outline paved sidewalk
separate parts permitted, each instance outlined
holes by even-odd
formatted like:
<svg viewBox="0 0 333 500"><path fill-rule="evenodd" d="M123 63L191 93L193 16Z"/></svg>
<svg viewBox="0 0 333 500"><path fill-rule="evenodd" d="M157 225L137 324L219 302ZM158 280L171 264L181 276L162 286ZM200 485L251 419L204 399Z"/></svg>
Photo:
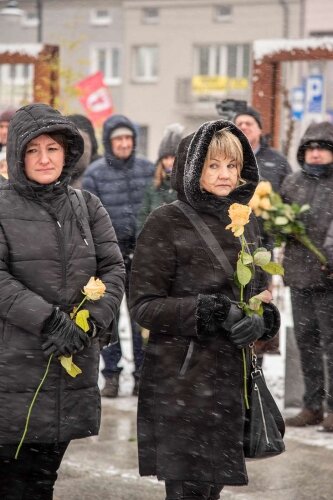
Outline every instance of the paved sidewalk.
<svg viewBox="0 0 333 500"><path fill-rule="evenodd" d="M103 400L102 428L99 436L82 440L73 441L65 456L56 486L54 500L164 500L164 486L153 478L140 478L137 468L136 423L136 397L120 397L114 400ZM250 483L246 488L226 487L220 500L331 500L333 496L333 435L319 432L317 427L305 429L288 429L286 439L287 452L280 456L267 460L248 462L248 470Z"/></svg>

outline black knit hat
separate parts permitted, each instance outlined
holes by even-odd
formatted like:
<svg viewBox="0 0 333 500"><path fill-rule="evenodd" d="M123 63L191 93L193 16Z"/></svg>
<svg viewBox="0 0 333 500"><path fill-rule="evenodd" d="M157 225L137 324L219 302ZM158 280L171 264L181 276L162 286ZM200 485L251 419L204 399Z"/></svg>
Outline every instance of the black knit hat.
<svg viewBox="0 0 333 500"><path fill-rule="evenodd" d="M184 128L181 124L177 123L173 123L166 127L159 147L158 154L158 161L168 156L176 156L176 152L179 144L182 138L182 134L184 130Z"/></svg>
<svg viewBox="0 0 333 500"><path fill-rule="evenodd" d="M241 115L248 115L254 118L258 124L261 130L263 128L262 125L261 116L259 112L253 108L249 106L248 105L246 109L242 111L237 113L234 118L234 123L236 122L236 118Z"/></svg>

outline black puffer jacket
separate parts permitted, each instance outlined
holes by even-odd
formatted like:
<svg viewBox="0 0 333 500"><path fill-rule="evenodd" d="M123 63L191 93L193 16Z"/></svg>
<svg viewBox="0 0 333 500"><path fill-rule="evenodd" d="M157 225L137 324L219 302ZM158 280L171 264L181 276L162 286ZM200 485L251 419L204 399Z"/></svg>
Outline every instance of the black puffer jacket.
<svg viewBox="0 0 333 500"><path fill-rule="evenodd" d="M151 331L141 376L138 415L139 470L141 475L156 475L160 479L211 481L224 484L241 485L247 483L247 477L242 445L243 435L243 397L242 354L222 332L212 338L199 330L196 314L198 294L222 293L235 300L229 279L220 265L216 264L204 242L182 212L173 203L156 209L149 217L138 239L133 261L130 294L130 310L137 322ZM242 132L229 122L218 121L204 124L197 132L181 141L173 170L173 186L177 190L179 199L191 205L206 222L231 262L235 265L240 247L239 241L226 227L230 221L227 211L233 202L246 204L252 196L258 181L257 165L249 144ZM228 126L243 144L245 161L242 176L247 181L225 197L218 197L200 190L199 181L208 146L215 131ZM258 237L256 221L252 219L246 227L246 236L252 250L257 246ZM264 288L265 278L258 274L251 295Z"/></svg>
<svg viewBox="0 0 333 500"><path fill-rule="evenodd" d="M266 180L271 183L273 188L275 192L280 192L281 186L286 176L292 173L292 170L286 158L280 153L274 149L265 144L261 144L259 150L255 154L258 166L259 172L260 180Z"/></svg>
<svg viewBox="0 0 333 500"><path fill-rule="evenodd" d="M305 153L306 145L311 142L321 144L328 148L333 150L333 125L327 122L310 125L301 140L297 155L301 169L287 177L282 185L281 194L286 203L310 204L310 210L303 213L302 218L307 234L313 243L325 254L324 246L328 231L333 219L333 163L326 165L320 175L311 175L317 168L313 166L307 167L305 163ZM297 240L290 238L286 245L283 264L285 271L284 280L286 285L299 289L326 288L325 276L321 268L321 264L315 255Z"/></svg>
<svg viewBox="0 0 333 500"><path fill-rule="evenodd" d="M67 187L72 168L82 153L82 139L76 127L54 109L42 104L36 104L23 107L17 111L10 125L7 155L9 170L9 184L0 188L0 276L1 286L0 309L0 444L14 444L18 442L23 432L27 410L48 363L41 348L43 323L50 315L55 305L68 312L82 300L81 290L91 276L97 276L106 284L107 292L103 298L87 306L100 331L108 327L118 311L124 288L124 271L122 259L108 214L95 196L85 193L90 221L85 220L74 190ZM67 374L57 359L52 360L49 372L32 411L26 442L39 442L50 443L93 435L98 432L100 419L100 396L97 384L99 357L99 342L97 337L90 347L72 357L83 373L74 379ZM27 143L33 138L51 132L60 132L68 138L69 146L60 182L43 186L27 179L24 172L24 154ZM84 241L85 237L88 241L88 247Z"/></svg>

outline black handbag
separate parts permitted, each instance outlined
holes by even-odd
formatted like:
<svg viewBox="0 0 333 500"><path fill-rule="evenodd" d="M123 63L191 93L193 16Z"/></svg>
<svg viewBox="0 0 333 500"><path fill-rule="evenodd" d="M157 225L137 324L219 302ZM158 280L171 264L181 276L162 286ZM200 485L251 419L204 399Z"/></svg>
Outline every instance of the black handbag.
<svg viewBox="0 0 333 500"><path fill-rule="evenodd" d="M245 419L243 449L245 457L252 459L267 458L278 455L285 451L285 447L283 439L285 431L285 423L277 405L266 384L262 371L256 364L256 356L252 349L252 366L249 379L248 397L249 401L249 408L246 410Z"/></svg>

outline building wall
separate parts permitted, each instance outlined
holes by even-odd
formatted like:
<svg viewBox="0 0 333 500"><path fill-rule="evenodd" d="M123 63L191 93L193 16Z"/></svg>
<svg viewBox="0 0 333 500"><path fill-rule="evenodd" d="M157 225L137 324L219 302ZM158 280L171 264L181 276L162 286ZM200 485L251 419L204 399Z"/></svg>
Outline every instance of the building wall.
<svg viewBox="0 0 333 500"><path fill-rule="evenodd" d="M105 46L120 48L121 64L121 76L118 82L113 82L110 88L116 112L124 113L140 125L147 127L148 132L147 155L154 161L164 127L170 123L177 121L185 125L187 132L191 132L204 121L217 118L216 102L227 97L251 100L251 79L247 90L222 91L200 96L192 93L191 79L195 74L195 47L199 45L250 44L256 39L277 38L299 38L304 31L305 36L314 31L330 31L333 12L333 2L329 0L289 0L283 4L280 0L232 0L220 2L213 0L93 0L43 0L43 42L60 45L63 86L59 106L66 112L82 112L82 108L72 90L74 83L92 73L91 59L93 48ZM155 45L159 51L157 80L153 82L139 82L133 78L134 48L143 45ZM37 39L37 27L27 27L21 20L0 17L0 43L34 43ZM106 26L98 26L91 23L91 13L93 9L109 9L113 23ZM146 24L142 22L143 8L159 8L159 20L157 24ZM215 8L220 5L230 5L233 9L231 19L217 22L214 16ZM35 0L19 0L19 6L26 11L34 12ZM0 8L6 4L6 0L0 0Z"/></svg>
<svg viewBox="0 0 333 500"><path fill-rule="evenodd" d="M211 99L199 102L189 96L187 100L177 101L179 90L186 80L189 82L187 91L190 95L190 80L194 72L194 49L195 45L211 44L250 43L256 38L282 38L284 33L284 12L279 2L274 0L246 0L229 3L234 6L231 22L215 22L214 17L214 8L218 2L210 1L169 0L151 1L129 0L124 2L125 51L128 55L125 68L124 89L124 111L138 122L149 126L149 155L153 160L165 125L174 121L184 124L190 133L204 121L216 118L215 102L222 98L231 97L250 99L250 88L246 92L235 94L222 92ZM132 72L133 58L133 46L156 44L159 49L159 71L158 80L153 83L138 83L133 80ZM289 37L299 37L299 1L289 1ZM158 24L142 24L142 11L143 7L158 7L160 14Z"/></svg>

